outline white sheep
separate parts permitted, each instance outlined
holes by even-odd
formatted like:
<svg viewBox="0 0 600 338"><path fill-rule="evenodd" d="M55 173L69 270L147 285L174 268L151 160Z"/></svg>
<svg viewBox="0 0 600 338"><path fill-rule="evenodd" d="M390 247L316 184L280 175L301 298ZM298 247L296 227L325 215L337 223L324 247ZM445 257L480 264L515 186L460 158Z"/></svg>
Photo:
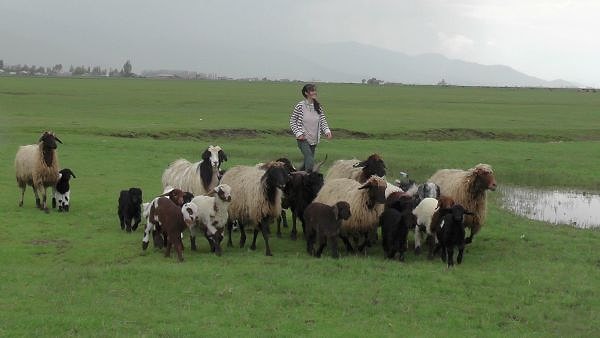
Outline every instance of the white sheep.
<svg viewBox="0 0 600 338"><path fill-rule="evenodd" d="M19 147L15 159L15 166L17 183L21 190L21 198L18 206L22 207L25 190L27 185L32 186L36 199L36 206L47 213L49 212L46 201L46 190L48 186L54 188L59 178L59 168L58 157L56 151L57 146L56 142L63 143L53 133L46 131L41 136L37 144L26 145ZM40 204L40 192L42 195L42 201Z"/></svg>
<svg viewBox="0 0 600 338"><path fill-rule="evenodd" d="M341 225L341 237L345 244L347 251L351 252L353 249L348 240L348 235L360 235L365 236L365 242L358 248L361 252L369 243L368 238L368 234L377 229L379 222L379 218L384 210L386 182L383 178L373 175L363 185L354 179L343 178L330 180L325 182L314 201L332 206L339 201L347 201L350 205L351 215L349 219L343 221Z"/></svg>
<svg viewBox="0 0 600 338"><path fill-rule="evenodd" d="M196 230L198 227L202 228L208 241L211 246L211 251L215 252L217 255L221 255L221 250L220 243L223 238L223 232L228 220L228 208L231 201L231 187L226 184L220 184L209 192L208 195L196 196L190 201L198 206L198 219L196 223L190 230L191 250L197 250L195 239L196 235Z"/></svg>
<svg viewBox="0 0 600 338"><path fill-rule="evenodd" d="M422 240L422 234L423 232L428 236L429 240L434 240L435 237L433 233L431 228L432 220L434 214L438 209L438 200L434 198L428 198L430 197L422 199L419 204L415 208L412 212L417 218L416 224L414 229L415 235L414 234L415 242L415 253L420 253ZM431 250L431 244L430 247Z"/></svg>
<svg viewBox="0 0 600 338"><path fill-rule="evenodd" d="M221 184L228 184L231 188L231 193L234 197L228 209L229 214L228 235L228 246L232 246L231 225L233 221L237 221L240 226L240 247L244 246L246 238L244 226L251 224L254 228L254 235L251 249L256 250L256 239L259 231L262 232L266 247L266 255L271 256L272 254L268 241L269 225L282 211L281 201L283 192L282 191L289 179L289 172L281 162L271 162L261 167L253 166L236 166L230 169L222 176Z"/></svg>
<svg viewBox="0 0 600 338"><path fill-rule="evenodd" d="M206 193L219 184L220 174L220 167L223 161L227 161L227 157L220 146L214 146L210 145L202 154L202 160L198 162L192 163L185 159L179 159L172 162L162 175L162 181L163 189L169 186L193 193L195 196L202 195Z"/></svg>

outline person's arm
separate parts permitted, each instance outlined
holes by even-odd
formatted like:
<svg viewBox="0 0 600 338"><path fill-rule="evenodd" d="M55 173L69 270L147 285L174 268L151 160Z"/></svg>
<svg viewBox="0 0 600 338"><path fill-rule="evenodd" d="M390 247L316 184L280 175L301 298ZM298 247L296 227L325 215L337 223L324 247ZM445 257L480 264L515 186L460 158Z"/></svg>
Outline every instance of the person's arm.
<svg viewBox="0 0 600 338"><path fill-rule="evenodd" d="M290 117L290 122L289 120L291 130L294 135L297 139L303 139L304 135L304 132L302 122L303 115L302 110L301 104L297 104L294 109Z"/></svg>
<svg viewBox="0 0 600 338"><path fill-rule="evenodd" d="M333 138L332 137L332 133L328 125L325 115L324 111L321 108L320 120L320 124L321 132L329 139Z"/></svg>

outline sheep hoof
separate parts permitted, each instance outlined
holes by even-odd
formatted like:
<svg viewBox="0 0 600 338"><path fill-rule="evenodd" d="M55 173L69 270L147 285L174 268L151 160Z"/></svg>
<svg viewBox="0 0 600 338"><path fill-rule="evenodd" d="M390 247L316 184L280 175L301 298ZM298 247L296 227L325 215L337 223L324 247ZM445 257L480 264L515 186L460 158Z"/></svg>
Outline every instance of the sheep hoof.
<svg viewBox="0 0 600 338"><path fill-rule="evenodd" d="M149 242L142 242L142 249L145 250L148 248Z"/></svg>
<svg viewBox="0 0 600 338"><path fill-rule="evenodd" d="M255 246L254 244L250 246L250 249L254 251L255 249L256 251L256 244Z"/></svg>
<svg viewBox="0 0 600 338"><path fill-rule="evenodd" d="M48 208L47 207L42 210L47 214L50 212Z"/></svg>
<svg viewBox="0 0 600 338"><path fill-rule="evenodd" d="M19 202L18 206L21 207L23 206L23 202Z"/></svg>
<svg viewBox="0 0 600 338"><path fill-rule="evenodd" d="M467 237L465 240L465 244L469 244L472 243L472 237Z"/></svg>
<svg viewBox="0 0 600 338"><path fill-rule="evenodd" d="M420 255L421 251L421 247L419 246L417 247L415 247L414 251L415 255Z"/></svg>
<svg viewBox="0 0 600 338"><path fill-rule="evenodd" d="M266 252L265 256L266 255L267 256L273 256L273 255L270 251Z"/></svg>
<svg viewBox="0 0 600 338"><path fill-rule="evenodd" d="M297 234L294 232L293 231L290 235L291 240L295 240L293 241L297 240Z"/></svg>

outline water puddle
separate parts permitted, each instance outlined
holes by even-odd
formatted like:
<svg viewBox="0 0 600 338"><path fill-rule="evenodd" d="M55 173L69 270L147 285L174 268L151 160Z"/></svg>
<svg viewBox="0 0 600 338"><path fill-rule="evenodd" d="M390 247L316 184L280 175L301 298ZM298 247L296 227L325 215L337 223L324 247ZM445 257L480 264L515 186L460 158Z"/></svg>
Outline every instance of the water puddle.
<svg viewBox="0 0 600 338"><path fill-rule="evenodd" d="M542 221L555 224L565 224L580 228L595 228L600 227L600 195L596 194L569 191L551 190L542 190L530 188L505 186L500 186L498 189L501 195L501 201L503 208L507 209L512 212L530 219Z"/></svg>

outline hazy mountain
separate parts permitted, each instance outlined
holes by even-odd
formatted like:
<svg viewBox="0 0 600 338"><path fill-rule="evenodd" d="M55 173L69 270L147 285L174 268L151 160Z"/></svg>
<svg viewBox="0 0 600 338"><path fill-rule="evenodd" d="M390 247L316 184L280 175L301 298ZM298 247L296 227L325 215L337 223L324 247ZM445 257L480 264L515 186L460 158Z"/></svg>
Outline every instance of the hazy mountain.
<svg viewBox="0 0 600 338"><path fill-rule="evenodd" d="M203 49L201 55L182 53L178 55L181 62L202 73L210 73L237 78L266 77L270 79L281 79L335 82L357 82L374 77L380 80L408 84L436 84L442 80L451 85L496 86L568 87L576 87L576 84L563 80L548 81L530 76L503 65L486 65L450 59L438 54L425 54L413 56L380 48L352 42L322 44L301 44L277 48L263 46L255 48L251 46L241 47L233 47L212 46Z"/></svg>

